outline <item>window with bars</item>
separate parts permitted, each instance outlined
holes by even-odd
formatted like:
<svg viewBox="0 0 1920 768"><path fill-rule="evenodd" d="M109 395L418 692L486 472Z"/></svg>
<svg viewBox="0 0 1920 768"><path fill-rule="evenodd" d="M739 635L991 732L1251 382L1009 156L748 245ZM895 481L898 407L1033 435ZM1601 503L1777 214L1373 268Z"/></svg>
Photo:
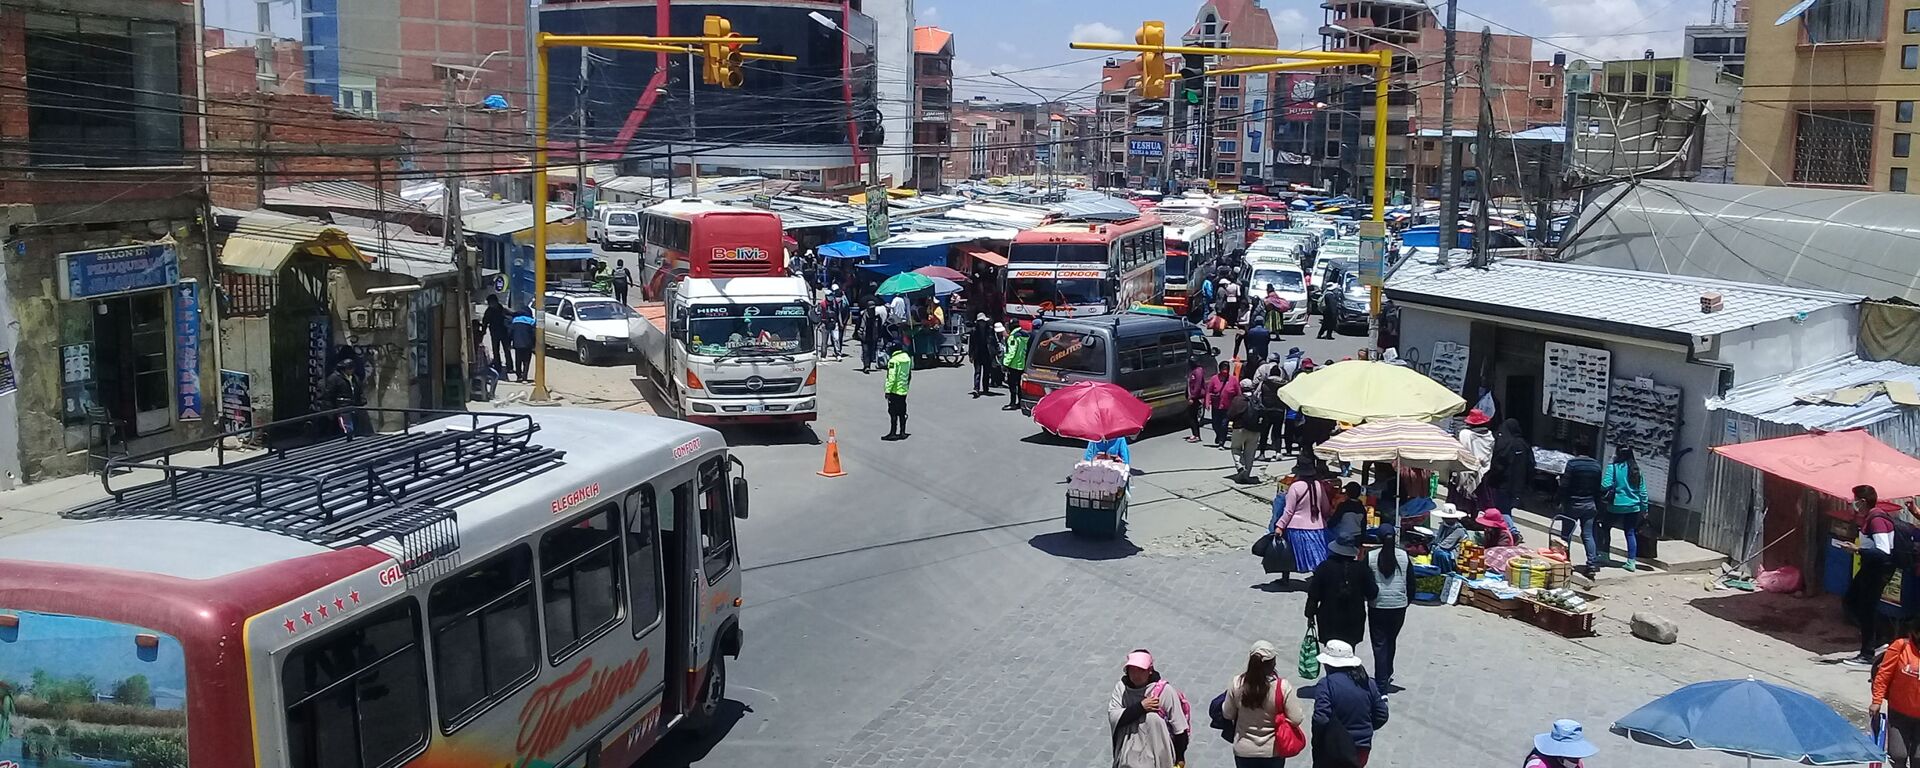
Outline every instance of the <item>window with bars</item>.
<svg viewBox="0 0 1920 768"><path fill-rule="evenodd" d="M1874 112L1870 110L1802 110L1797 113L1793 163L1793 179L1794 183L1848 186L1863 186L1868 185L1873 148Z"/></svg>
<svg viewBox="0 0 1920 768"><path fill-rule="evenodd" d="M222 297L225 302L221 309L222 315L230 317L265 317L275 304L277 292L277 278L273 276L222 272L220 278Z"/></svg>
<svg viewBox="0 0 1920 768"><path fill-rule="evenodd" d="M1819 43L1878 41L1884 37L1885 0L1827 0L1815 4L1803 14L1804 28L1808 42Z"/></svg>

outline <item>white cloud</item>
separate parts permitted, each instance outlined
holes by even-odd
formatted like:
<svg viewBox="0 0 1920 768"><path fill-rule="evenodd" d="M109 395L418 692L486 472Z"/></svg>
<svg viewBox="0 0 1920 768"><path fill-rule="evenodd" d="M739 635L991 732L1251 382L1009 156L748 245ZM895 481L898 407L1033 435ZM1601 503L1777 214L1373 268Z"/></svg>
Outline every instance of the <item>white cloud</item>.
<svg viewBox="0 0 1920 768"><path fill-rule="evenodd" d="M1098 22L1091 22L1074 25L1069 36L1070 41L1087 42L1114 43L1130 42L1130 37L1117 29L1104 23Z"/></svg>
<svg viewBox="0 0 1920 768"><path fill-rule="evenodd" d="M926 6L916 11L916 24L922 26L932 26L937 25L940 21L940 13L938 8L934 6Z"/></svg>
<svg viewBox="0 0 1920 768"><path fill-rule="evenodd" d="M1011 42L1001 41L996 44L996 48L1003 53L1011 55L1018 53L1020 49Z"/></svg>
<svg viewBox="0 0 1920 768"><path fill-rule="evenodd" d="M1640 58L1651 48L1657 57L1676 56L1682 53L1683 36L1680 27L1686 24L1704 22L1704 12L1676 13L1669 5L1646 0L1533 0L1533 4L1547 15L1552 31L1535 42L1535 58L1545 58L1557 51L1566 51L1570 58L1596 60Z"/></svg>

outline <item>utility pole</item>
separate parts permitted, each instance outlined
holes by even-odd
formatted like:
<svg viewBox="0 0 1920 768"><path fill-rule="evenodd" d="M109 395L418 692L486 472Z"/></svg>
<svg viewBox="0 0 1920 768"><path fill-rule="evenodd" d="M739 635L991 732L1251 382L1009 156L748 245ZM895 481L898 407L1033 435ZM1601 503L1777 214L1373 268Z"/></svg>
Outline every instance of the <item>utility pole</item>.
<svg viewBox="0 0 1920 768"><path fill-rule="evenodd" d="M1457 188L1453 178L1458 171L1454 150L1454 101L1457 78L1456 65L1456 42L1457 0L1448 0L1444 36L1444 49L1441 126L1442 150L1439 175L1442 196L1437 225L1436 264L1446 265L1450 250L1457 246L1458 208Z"/></svg>
<svg viewBox="0 0 1920 768"><path fill-rule="evenodd" d="M578 77L575 89L576 108L574 117L576 130L576 188L575 209L580 216L585 217L591 213L587 204L587 158L585 154L586 107L587 87L592 52L585 48L581 48ZM535 215L544 215L543 211Z"/></svg>
<svg viewBox="0 0 1920 768"><path fill-rule="evenodd" d="M1475 218L1473 267L1484 268L1489 265L1489 217L1491 176L1489 171L1493 168L1491 136L1495 129L1491 101L1494 84L1491 78L1491 27L1483 27L1479 55L1479 68L1477 82L1481 105L1475 144L1476 168L1478 175L1476 190L1478 199Z"/></svg>
<svg viewBox="0 0 1920 768"><path fill-rule="evenodd" d="M256 0L256 22L258 33L254 41L256 56L259 66L256 77L260 92L267 93L278 92L279 79L276 70L275 41L272 28L271 0Z"/></svg>
<svg viewBox="0 0 1920 768"><path fill-rule="evenodd" d="M696 85L694 76L695 62L693 53L689 53L687 59L688 118L690 135L690 141L694 142L696 147L698 142ZM697 149L690 149L688 154L690 165L689 170L690 194L696 197L699 193L699 183Z"/></svg>
<svg viewBox="0 0 1920 768"><path fill-rule="evenodd" d="M452 247L454 260L460 271L457 285L467 289L465 298L455 302L456 306L470 306L480 284L480 278L464 241L464 228L459 180L462 167L462 153L464 149L464 104L459 103L455 83L462 72L450 68L442 71L443 93L443 107L446 111L445 143L448 149L443 211L445 215L443 227L446 242ZM461 322L458 329L463 359L473 354L475 346L470 323ZM460 392L467 393L471 383L470 378L462 375ZM461 366L463 372L469 368Z"/></svg>

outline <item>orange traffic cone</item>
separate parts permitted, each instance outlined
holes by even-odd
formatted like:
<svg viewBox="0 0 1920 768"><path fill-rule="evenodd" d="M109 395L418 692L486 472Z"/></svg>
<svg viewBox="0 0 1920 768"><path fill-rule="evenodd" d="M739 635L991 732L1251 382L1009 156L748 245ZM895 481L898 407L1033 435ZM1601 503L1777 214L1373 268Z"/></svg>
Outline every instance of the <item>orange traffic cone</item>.
<svg viewBox="0 0 1920 768"><path fill-rule="evenodd" d="M835 430L830 429L827 438L825 452L825 460L823 468L818 474L824 477L840 477L846 474L842 468Z"/></svg>

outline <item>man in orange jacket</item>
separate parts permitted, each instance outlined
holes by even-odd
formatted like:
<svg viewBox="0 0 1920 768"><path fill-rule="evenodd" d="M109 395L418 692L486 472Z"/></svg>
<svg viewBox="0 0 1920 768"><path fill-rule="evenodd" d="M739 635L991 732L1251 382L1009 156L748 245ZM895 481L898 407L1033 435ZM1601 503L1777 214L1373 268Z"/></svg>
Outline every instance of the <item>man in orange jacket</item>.
<svg viewBox="0 0 1920 768"><path fill-rule="evenodd" d="M1916 647L1916 640L1920 640L1920 624L1908 628L1908 636L1894 641L1884 653L1872 678L1872 700L1869 708L1870 722L1884 711L1887 715L1887 749L1889 757L1888 768L1913 768L1920 763L1920 722L1920 647Z"/></svg>

